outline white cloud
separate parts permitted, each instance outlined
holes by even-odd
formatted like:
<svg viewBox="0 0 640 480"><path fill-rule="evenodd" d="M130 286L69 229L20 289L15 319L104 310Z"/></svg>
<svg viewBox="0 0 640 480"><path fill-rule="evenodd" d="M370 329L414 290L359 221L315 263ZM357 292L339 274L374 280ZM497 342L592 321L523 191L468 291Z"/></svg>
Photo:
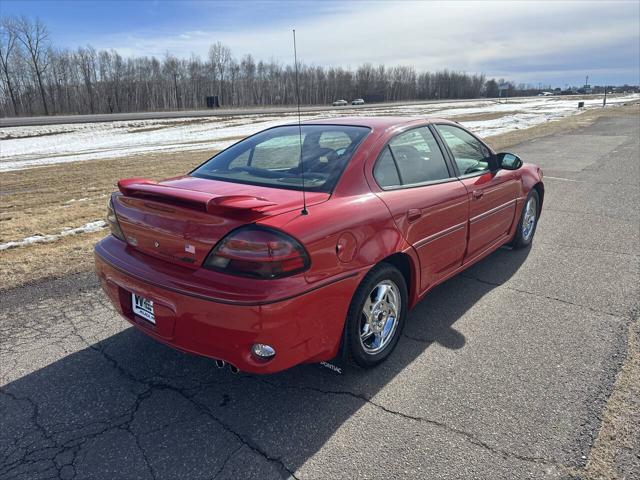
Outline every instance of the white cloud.
<svg viewBox="0 0 640 480"><path fill-rule="evenodd" d="M322 14L291 25L285 21L266 27L238 24L216 31L178 31L162 36L141 32L114 35L99 42L100 48L114 48L126 55L163 55L166 51L185 58L193 53L204 56L210 44L219 41L229 45L237 57L249 52L258 58L288 62L292 60L291 28L296 27L299 56L304 62L322 65L354 66L365 62L389 64L411 64L420 69L432 70L445 68L512 77L528 77L521 72L570 71L580 69L616 68L638 74L638 54L640 9L639 2L407 2L358 2L343 4L335 14ZM588 54L592 49L608 49L629 51L628 59L623 58L617 65L595 64Z"/></svg>

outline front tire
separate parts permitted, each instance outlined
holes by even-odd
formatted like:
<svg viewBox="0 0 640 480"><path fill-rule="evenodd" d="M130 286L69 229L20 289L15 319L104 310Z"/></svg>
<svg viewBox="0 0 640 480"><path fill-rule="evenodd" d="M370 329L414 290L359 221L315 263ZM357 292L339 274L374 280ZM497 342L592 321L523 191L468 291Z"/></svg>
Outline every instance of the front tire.
<svg viewBox="0 0 640 480"><path fill-rule="evenodd" d="M406 282L400 271L390 264L381 263L368 272L356 291L352 300L346 319L346 345L349 361L361 367L370 368L385 360L391 354L399 339L407 316L408 304L408 296Z"/></svg>
<svg viewBox="0 0 640 480"><path fill-rule="evenodd" d="M520 217L517 229L511 242L511 246L515 249L525 248L531 244L536 231L540 210L540 198L538 192L534 189L528 195Z"/></svg>

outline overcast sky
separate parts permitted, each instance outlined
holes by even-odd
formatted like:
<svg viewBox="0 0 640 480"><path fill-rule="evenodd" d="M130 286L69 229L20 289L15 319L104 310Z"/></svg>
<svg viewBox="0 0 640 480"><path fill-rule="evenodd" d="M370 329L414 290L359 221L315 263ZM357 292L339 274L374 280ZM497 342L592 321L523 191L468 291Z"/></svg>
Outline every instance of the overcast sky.
<svg viewBox="0 0 640 480"><path fill-rule="evenodd" d="M263 2L143 1L55 1L2 0L1 14L25 14L32 17L39 16L49 28L54 44L70 48L90 44L98 48L115 49L125 55L164 55L166 51L178 56L205 55L211 42L221 41L230 47L237 58L249 52L259 59L274 59L283 63L292 62L291 28L296 28L300 61L321 65L357 66L363 62L412 65L421 70L453 69L534 84L542 83L558 86L583 84L588 74L592 84L640 83L640 1L507 2L347 1L306 2L302 1Z"/></svg>

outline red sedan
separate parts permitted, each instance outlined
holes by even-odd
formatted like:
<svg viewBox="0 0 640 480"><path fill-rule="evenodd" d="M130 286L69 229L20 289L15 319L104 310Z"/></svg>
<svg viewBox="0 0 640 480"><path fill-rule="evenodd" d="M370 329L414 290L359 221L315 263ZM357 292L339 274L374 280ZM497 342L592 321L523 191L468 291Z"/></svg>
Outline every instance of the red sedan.
<svg viewBox="0 0 640 480"><path fill-rule="evenodd" d="M494 152L484 142L453 121L380 117L334 119L275 127L250 136L214 156L187 175L158 182L140 178L121 180L109 203L108 219L112 234L95 245L96 268L103 288L119 312L138 329L173 347L229 363L233 369L256 373L274 373L301 363L328 361L340 355L361 367L372 367L387 358L397 343L409 311L431 289L509 242L515 249L531 244L545 195L540 167L523 163L515 154Z"/></svg>

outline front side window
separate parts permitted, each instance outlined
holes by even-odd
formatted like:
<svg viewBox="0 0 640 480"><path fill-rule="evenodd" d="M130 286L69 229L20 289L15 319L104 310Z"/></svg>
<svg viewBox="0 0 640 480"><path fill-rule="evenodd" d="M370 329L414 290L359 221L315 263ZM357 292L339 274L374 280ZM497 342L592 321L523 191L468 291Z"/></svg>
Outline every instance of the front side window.
<svg viewBox="0 0 640 480"><path fill-rule="evenodd" d="M376 164L374 171L374 176L381 187L391 187L401 185L411 185L418 184L446 179L450 176L442 153L431 131L426 127L420 127L400 134L392 139L382 152Z"/></svg>
<svg viewBox="0 0 640 480"><path fill-rule="evenodd" d="M449 125L436 125L438 132L451 151L458 168L460 175L476 174L490 170L489 161L491 154L487 147L474 137L463 129Z"/></svg>
<svg viewBox="0 0 640 480"><path fill-rule="evenodd" d="M304 125L300 128L296 125L277 127L266 130L237 143L216 155L190 174L196 177L290 189L302 189L302 173L304 173L304 187L311 191L331 192L343 170L360 143L370 131L368 127L336 125Z"/></svg>

